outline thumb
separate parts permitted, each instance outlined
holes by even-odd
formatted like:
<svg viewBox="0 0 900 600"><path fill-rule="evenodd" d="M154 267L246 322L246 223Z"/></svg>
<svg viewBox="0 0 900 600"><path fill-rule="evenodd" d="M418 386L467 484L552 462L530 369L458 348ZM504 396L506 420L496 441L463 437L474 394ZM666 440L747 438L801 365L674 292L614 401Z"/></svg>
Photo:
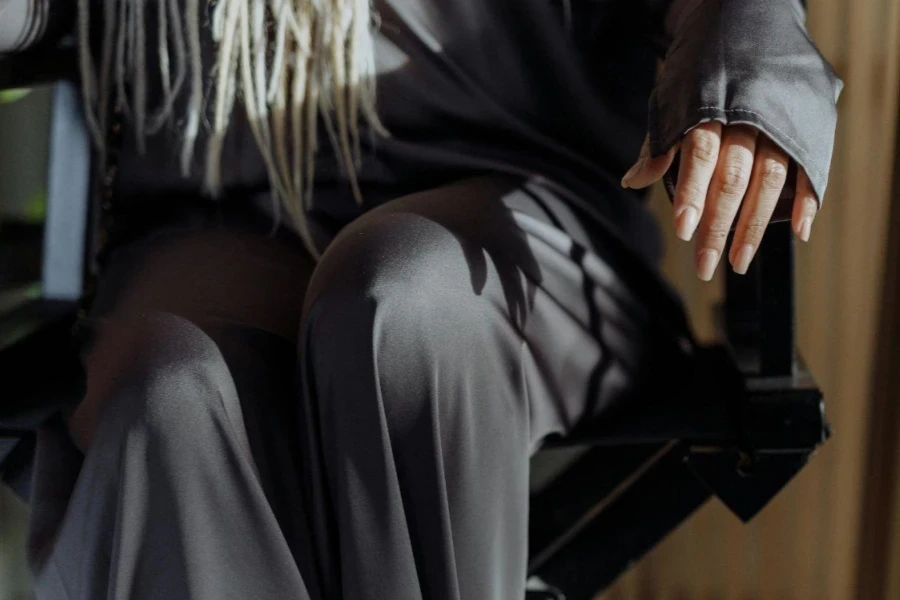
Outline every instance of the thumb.
<svg viewBox="0 0 900 600"><path fill-rule="evenodd" d="M644 140L638 160L624 176L621 183L624 188L644 188L659 180L671 166L678 148L678 144L673 145L666 154L656 157L651 157L649 147L649 134Z"/></svg>

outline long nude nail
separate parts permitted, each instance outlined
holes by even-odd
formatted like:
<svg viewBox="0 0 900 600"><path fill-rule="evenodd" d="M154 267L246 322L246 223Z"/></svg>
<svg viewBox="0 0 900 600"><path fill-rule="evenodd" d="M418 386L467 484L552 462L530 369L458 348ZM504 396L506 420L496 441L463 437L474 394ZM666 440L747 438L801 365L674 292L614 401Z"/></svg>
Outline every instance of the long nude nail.
<svg viewBox="0 0 900 600"><path fill-rule="evenodd" d="M695 231L699 221L699 213L693 206L686 206L676 216L676 236L685 241L690 241Z"/></svg>
<svg viewBox="0 0 900 600"><path fill-rule="evenodd" d="M631 178L639 172L645 162L645 158L642 157L626 172L621 181L621 185L626 188L628 187L628 183Z"/></svg>
<svg viewBox="0 0 900 600"><path fill-rule="evenodd" d="M719 260L719 251L712 249L703 250L698 256L697 263L697 273L699 278L704 281L710 281L712 278Z"/></svg>
<svg viewBox="0 0 900 600"><path fill-rule="evenodd" d="M805 217L802 221L800 227L799 235L802 241L808 242L810 235L811 231L812 217Z"/></svg>
<svg viewBox="0 0 900 600"><path fill-rule="evenodd" d="M755 248L749 244L744 244L736 255L733 264L734 271L739 274L746 274L755 252Z"/></svg>

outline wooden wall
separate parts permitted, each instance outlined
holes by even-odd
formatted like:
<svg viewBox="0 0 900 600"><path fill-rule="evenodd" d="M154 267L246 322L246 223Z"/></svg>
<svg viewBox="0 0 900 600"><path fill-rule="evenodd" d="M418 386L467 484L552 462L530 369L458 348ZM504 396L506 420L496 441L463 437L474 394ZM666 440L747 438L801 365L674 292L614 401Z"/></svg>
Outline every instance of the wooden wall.
<svg viewBox="0 0 900 600"><path fill-rule="evenodd" d="M857 588L858 559L866 531L861 528L867 451L870 392L880 304L896 126L900 43L900 0L809 0L811 35L846 82L840 101L840 121L831 180L823 212L817 217L810 243L797 248L798 336L800 349L823 388L835 436L804 471L752 524L742 525L718 503L710 503L627 574L603 597L609 600L866 600ZM693 274L691 248L674 238L667 225L670 249L664 270L686 294L699 333L710 334L709 307L718 296L720 285L700 283ZM658 192L654 203L663 224L671 223L671 208Z"/></svg>

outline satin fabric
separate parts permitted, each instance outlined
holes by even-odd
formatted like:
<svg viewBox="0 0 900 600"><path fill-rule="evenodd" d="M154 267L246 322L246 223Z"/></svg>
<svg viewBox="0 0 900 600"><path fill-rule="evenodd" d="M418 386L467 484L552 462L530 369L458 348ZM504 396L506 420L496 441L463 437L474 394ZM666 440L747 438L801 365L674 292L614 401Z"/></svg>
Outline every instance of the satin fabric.
<svg viewBox="0 0 900 600"><path fill-rule="evenodd" d="M295 238L272 238L248 228L238 212L216 227L172 226L114 251L89 319L83 348L88 392L79 410L96 411L98 427L83 459L56 422L39 431L28 555L39 600L292 598L318 600L505 600L525 597L530 458L547 437L582 432L614 411L639 409L665 371L665 398L689 382L692 340L676 297L607 228L535 181L493 176L473 179L387 202L350 224L334 239L315 268Z"/></svg>

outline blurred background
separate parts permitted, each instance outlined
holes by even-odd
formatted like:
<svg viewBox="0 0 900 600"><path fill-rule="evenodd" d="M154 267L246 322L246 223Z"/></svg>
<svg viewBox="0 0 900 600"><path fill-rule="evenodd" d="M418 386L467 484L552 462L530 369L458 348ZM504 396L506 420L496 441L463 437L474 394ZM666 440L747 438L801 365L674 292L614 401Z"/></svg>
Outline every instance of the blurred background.
<svg viewBox="0 0 900 600"><path fill-rule="evenodd" d="M32 282L41 280L40 244L46 205L47 169L52 90L48 89L35 89L23 98L21 93L0 92L0 237L4 251L0 253L0 313L38 291ZM31 598L24 555L25 525L28 515L26 506L4 486L0 485L0 600L21 600Z"/></svg>
<svg viewBox="0 0 900 600"><path fill-rule="evenodd" d="M900 224L900 176L897 142L900 60L900 0L808 0L810 34L845 81L831 181L823 212L817 217L811 242L797 245L798 338L801 352L824 391L834 437L799 475L750 525L744 525L713 500L627 573L603 597L609 600L813 600L900 599L900 494L897 468L900 450L900 278L895 273L900 255L900 239L889 241L888 232ZM34 292L26 283L39 278L40 256L29 251L44 215L50 94L38 89L22 101L0 98L0 236L5 244L22 244L16 264L0 263L0 308ZM0 487L0 600L30 598L22 552L27 509ZM701 284L694 275L691 248L670 235L665 272L683 292L699 336L712 336L712 305L718 300L721 286ZM671 209L659 189L652 202L663 224L671 223Z"/></svg>
<svg viewBox="0 0 900 600"><path fill-rule="evenodd" d="M23 299L37 292L32 282L40 280L40 243L46 204L48 146L52 93L50 89L36 89L23 98L21 93L0 92L0 236L4 251L0 253L0 313ZM21 501L4 486L0 485L0 600L21 600L31 598L24 555L25 524L29 513Z"/></svg>

